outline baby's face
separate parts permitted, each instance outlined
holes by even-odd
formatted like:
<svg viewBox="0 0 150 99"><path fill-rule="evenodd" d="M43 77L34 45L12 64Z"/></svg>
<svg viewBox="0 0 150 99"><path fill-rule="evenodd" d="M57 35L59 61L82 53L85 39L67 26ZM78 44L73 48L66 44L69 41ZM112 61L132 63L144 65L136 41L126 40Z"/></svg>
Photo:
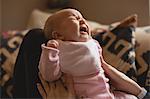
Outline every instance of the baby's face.
<svg viewBox="0 0 150 99"><path fill-rule="evenodd" d="M76 41L83 42L89 40L91 37L90 28L86 21L81 14L81 13L76 10L72 9L66 9L61 12L60 10L60 14L59 12L57 16L60 18L57 20L60 20L59 23L55 23L58 24L59 24L59 26L56 30L59 34L60 35L62 36L62 40L67 41L73 41L78 42Z"/></svg>

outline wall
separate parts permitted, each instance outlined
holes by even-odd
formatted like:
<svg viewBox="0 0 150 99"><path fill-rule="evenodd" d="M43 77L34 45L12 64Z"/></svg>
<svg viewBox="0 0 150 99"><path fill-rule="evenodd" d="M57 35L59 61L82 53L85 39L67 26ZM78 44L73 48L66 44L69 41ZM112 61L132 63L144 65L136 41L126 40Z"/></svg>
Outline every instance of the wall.
<svg viewBox="0 0 150 99"><path fill-rule="evenodd" d="M0 31L4 31L16 29L25 29L27 22L27 21L29 18L29 16L31 12L34 8L44 9L46 6L46 4L47 0L2 0L2 5L1 7L2 11L1 15L2 19L1 24L2 24L1 28L3 29Z"/></svg>
<svg viewBox="0 0 150 99"><path fill-rule="evenodd" d="M115 22L124 18L134 13L138 14L139 24L139 26L148 25L149 23L148 21L150 16L149 15L149 0L72 0L72 5L77 8L82 12L83 12L83 15L88 19L94 20L104 24L109 24L113 22Z"/></svg>
<svg viewBox="0 0 150 99"><path fill-rule="evenodd" d="M97 21L103 24L109 24L120 20L131 14L136 13L138 14L139 18L139 26L148 25L149 11L149 0L70 0L72 6L78 8L83 14L87 19ZM47 5L46 7L47 0L0 0L1 1L0 10L0 32L3 31L18 29L25 29L26 25L32 10L35 8L38 8L43 10L46 9Z"/></svg>
<svg viewBox="0 0 150 99"><path fill-rule="evenodd" d="M150 0L149 1L149 26L150 24Z"/></svg>
<svg viewBox="0 0 150 99"><path fill-rule="evenodd" d="M2 4L1 0L0 1L0 33L2 29L2 16L1 18L2 14Z"/></svg>

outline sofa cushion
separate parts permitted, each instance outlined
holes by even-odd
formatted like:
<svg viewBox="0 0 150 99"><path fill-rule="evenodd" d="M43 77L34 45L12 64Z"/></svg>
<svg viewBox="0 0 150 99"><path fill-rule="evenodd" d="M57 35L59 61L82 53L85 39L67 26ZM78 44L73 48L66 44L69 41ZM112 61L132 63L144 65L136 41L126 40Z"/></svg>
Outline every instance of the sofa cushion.
<svg viewBox="0 0 150 99"><path fill-rule="evenodd" d="M94 38L99 42L102 47L103 51L103 55L106 62L110 64L119 70L123 72L128 76L133 79L136 80L136 75L135 58L135 42L134 33L135 27L137 20L137 16L134 16L134 15L127 18L120 22L121 23L115 26L117 27L113 27L113 29L109 31L109 30L105 32L95 33Z"/></svg>
<svg viewBox="0 0 150 99"><path fill-rule="evenodd" d="M137 72L137 81L140 85L141 86L145 87L148 90L149 94L149 99L150 97L150 26L146 26L144 27L140 27L136 29L135 37L136 39L136 51L135 49L136 55L136 60L135 64L136 62Z"/></svg>
<svg viewBox="0 0 150 99"><path fill-rule="evenodd" d="M1 95L2 95L1 97L5 98L12 97L12 92L11 92L13 87L12 82L13 72L14 66L17 56L19 49L19 47L24 36L27 32L29 30L21 31L14 31L16 30L12 31L3 32L1 38L0 36L1 41L0 50L0 59L1 65L0 70L1 68L1 74L0 85L2 89Z"/></svg>

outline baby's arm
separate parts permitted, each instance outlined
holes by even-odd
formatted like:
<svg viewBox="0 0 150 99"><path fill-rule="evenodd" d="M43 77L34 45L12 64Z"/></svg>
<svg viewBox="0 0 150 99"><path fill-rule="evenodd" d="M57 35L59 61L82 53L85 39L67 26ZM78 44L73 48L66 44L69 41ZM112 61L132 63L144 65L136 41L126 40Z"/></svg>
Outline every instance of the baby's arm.
<svg viewBox="0 0 150 99"><path fill-rule="evenodd" d="M136 96L140 96L138 95L142 92L144 91L142 90L147 91L145 90L139 86L136 82L131 79L124 74L113 67L105 62L101 54L101 59L103 68L105 72L110 79L112 84L117 90L124 91L128 93L132 94ZM146 94L145 91L144 94Z"/></svg>
<svg viewBox="0 0 150 99"><path fill-rule="evenodd" d="M40 60L39 65L39 70L43 78L47 81L53 81L59 79L59 78L61 75L62 74L60 70L59 62L59 58L58 53L59 55L59 50L57 49L58 45L58 42L55 40L52 40L48 41L47 46L44 45L46 44L42 44L42 51Z"/></svg>

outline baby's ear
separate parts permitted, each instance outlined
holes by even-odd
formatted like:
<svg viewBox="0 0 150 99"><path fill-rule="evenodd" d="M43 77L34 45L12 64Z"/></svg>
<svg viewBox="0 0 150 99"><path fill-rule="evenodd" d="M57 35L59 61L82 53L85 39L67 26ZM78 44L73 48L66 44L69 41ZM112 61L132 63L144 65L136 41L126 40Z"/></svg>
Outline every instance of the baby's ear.
<svg viewBox="0 0 150 99"><path fill-rule="evenodd" d="M52 36L51 34L52 38L57 39L58 37L58 33L56 31L52 31Z"/></svg>
<svg viewBox="0 0 150 99"><path fill-rule="evenodd" d="M57 39L61 39L62 41L63 37L60 33L56 32L58 31L53 31L52 34L52 38Z"/></svg>

